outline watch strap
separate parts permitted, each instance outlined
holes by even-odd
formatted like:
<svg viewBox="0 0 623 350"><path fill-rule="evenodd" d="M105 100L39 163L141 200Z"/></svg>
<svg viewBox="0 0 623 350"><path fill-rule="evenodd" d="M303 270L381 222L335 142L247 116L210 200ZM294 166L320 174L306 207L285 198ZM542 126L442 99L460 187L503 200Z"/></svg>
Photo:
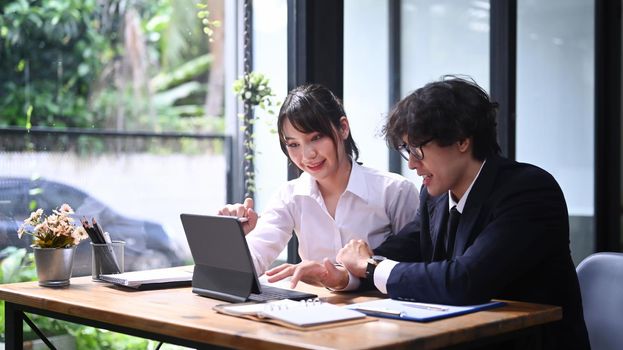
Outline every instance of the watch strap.
<svg viewBox="0 0 623 350"><path fill-rule="evenodd" d="M371 282L373 282L373 280L374 270L375 270L378 263L373 262L369 261L372 259L368 259L368 261L366 269L366 273L365 278Z"/></svg>
<svg viewBox="0 0 623 350"><path fill-rule="evenodd" d="M367 259L366 274L366 280L369 280L373 284L373 280L374 272L379 263L386 259L382 256L377 256L375 255Z"/></svg>

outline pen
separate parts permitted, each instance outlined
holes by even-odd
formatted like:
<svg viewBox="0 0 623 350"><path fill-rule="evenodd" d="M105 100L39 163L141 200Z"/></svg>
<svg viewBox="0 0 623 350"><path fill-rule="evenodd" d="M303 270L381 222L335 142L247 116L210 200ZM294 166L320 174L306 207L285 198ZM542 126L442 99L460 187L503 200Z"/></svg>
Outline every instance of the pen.
<svg viewBox="0 0 623 350"><path fill-rule="evenodd" d="M94 227L90 225L90 224L86 217L84 217L81 221L84 228L93 243L99 244L104 243L104 241L99 239L100 238Z"/></svg>
<svg viewBox="0 0 623 350"><path fill-rule="evenodd" d="M448 311L448 308L434 305L427 304L423 303L412 302L410 303L403 303L402 305L404 306L429 310L436 311Z"/></svg>
<svg viewBox="0 0 623 350"><path fill-rule="evenodd" d="M249 218L247 217L237 217L238 221L242 223L245 223L249 221ZM257 219L262 218L258 214Z"/></svg>
<svg viewBox="0 0 623 350"><path fill-rule="evenodd" d="M364 307L361 306L354 309L365 313L367 313L365 314L384 316L391 316L404 317L405 313L399 310L394 310L386 308Z"/></svg>
<svg viewBox="0 0 623 350"><path fill-rule="evenodd" d="M104 232L103 234L104 240L106 244L111 244L112 242L110 236L110 234L108 232Z"/></svg>
<svg viewBox="0 0 623 350"><path fill-rule="evenodd" d="M98 237L99 237L100 243L107 243L104 236L104 232L101 227L96 221L95 218L92 218L92 222L93 224L92 226Z"/></svg>
<svg viewBox="0 0 623 350"><path fill-rule="evenodd" d="M103 234L104 240L107 246L107 248L113 260L116 269L116 273L120 273L121 271L119 263L112 247L112 241L108 232L103 232Z"/></svg>
<svg viewBox="0 0 623 350"><path fill-rule="evenodd" d="M102 266L102 273L119 273L121 272L118 261L111 244L112 242L109 236L103 230L101 226L97 222L95 218L92 218L92 227L94 232L97 237L100 244L105 244L106 251L98 250L99 254L99 258L101 262Z"/></svg>

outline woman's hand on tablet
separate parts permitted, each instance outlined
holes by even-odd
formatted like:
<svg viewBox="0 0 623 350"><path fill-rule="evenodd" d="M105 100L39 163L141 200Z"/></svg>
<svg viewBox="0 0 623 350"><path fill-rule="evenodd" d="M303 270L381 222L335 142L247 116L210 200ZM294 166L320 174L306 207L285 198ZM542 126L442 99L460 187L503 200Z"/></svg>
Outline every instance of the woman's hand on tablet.
<svg viewBox="0 0 623 350"><path fill-rule="evenodd" d="M233 204L229 204L224 207L218 211L218 215L238 217L240 219L244 233L247 234L254 229L257 223L258 218L258 214L253 210L254 203L252 198L246 198L243 204L237 203Z"/></svg>

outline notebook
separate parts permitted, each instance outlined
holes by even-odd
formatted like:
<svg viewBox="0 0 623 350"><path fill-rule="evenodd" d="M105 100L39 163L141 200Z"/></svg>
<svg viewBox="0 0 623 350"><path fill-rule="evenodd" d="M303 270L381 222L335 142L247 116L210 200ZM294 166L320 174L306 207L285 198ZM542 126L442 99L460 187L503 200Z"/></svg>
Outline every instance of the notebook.
<svg viewBox="0 0 623 350"><path fill-rule="evenodd" d="M284 299L303 300L317 297L318 295L264 285L260 285L247 244L241 224L237 218L228 216L217 216L186 214L180 214L181 220L195 265L192 282L192 291L200 295L230 302L260 301Z"/></svg>
<svg viewBox="0 0 623 350"><path fill-rule="evenodd" d="M412 321L427 322L494 308L506 305L504 302L494 301L482 304L462 306L457 306L426 303L405 301L392 299L381 299L372 301L352 304L345 307L359 311L371 316L390 318Z"/></svg>
<svg viewBox="0 0 623 350"><path fill-rule="evenodd" d="M220 313L249 319L277 324L285 327L302 330L314 330L329 327L370 321L375 320L367 317L364 313L320 301L316 300L292 301L294 300L281 300L263 303L222 304L214 306L213 309Z"/></svg>
<svg viewBox="0 0 623 350"><path fill-rule="evenodd" d="M141 290L188 286L191 285L193 270L192 266L185 266L174 268L158 269L128 272L117 274L103 274L99 276L101 280L122 286Z"/></svg>

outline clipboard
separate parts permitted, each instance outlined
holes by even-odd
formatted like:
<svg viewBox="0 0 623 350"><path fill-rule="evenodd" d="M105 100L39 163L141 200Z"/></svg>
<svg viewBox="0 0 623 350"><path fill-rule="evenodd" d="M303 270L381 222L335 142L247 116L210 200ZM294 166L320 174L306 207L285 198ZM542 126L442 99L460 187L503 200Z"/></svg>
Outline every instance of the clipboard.
<svg viewBox="0 0 623 350"><path fill-rule="evenodd" d="M496 308L507 304L500 301L493 301L486 303L474 305L460 306L414 302L405 301L393 299L382 299L372 301L352 304L345 307L356 310L370 316L420 322L428 322L485 310Z"/></svg>

